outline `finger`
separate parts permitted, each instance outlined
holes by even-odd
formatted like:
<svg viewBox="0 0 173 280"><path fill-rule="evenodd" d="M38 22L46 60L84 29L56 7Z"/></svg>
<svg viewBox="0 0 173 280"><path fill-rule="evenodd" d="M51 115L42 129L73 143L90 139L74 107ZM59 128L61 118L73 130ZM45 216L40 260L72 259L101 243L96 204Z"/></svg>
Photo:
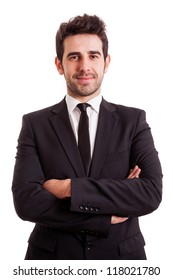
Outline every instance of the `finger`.
<svg viewBox="0 0 173 280"><path fill-rule="evenodd" d="M121 223L125 222L128 218L121 218L119 217L116 222L117 223Z"/></svg>
<svg viewBox="0 0 173 280"><path fill-rule="evenodd" d="M136 171L138 168L138 166L136 166L132 169L130 169L130 172L128 178L133 178L133 176L134 176Z"/></svg>
<svg viewBox="0 0 173 280"><path fill-rule="evenodd" d="M127 179L138 178L139 178L140 172L141 174L141 169L137 166L134 167L134 168L130 170L130 173L128 177L127 178Z"/></svg>
<svg viewBox="0 0 173 280"><path fill-rule="evenodd" d="M141 170L138 166L138 170L137 168L134 174L134 177L138 178L141 172Z"/></svg>
<svg viewBox="0 0 173 280"><path fill-rule="evenodd" d="M127 218L129 217L124 217L112 216L111 223L112 224L116 224L124 222L129 219Z"/></svg>
<svg viewBox="0 0 173 280"><path fill-rule="evenodd" d="M141 174L141 169L139 167L134 176L134 178L139 178L140 172Z"/></svg>

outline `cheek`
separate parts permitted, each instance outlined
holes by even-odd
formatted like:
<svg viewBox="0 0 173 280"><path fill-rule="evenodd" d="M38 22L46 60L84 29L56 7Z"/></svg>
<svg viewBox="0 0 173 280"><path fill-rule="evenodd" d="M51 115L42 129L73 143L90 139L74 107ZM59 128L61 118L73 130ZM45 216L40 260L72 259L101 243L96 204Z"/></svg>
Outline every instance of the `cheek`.
<svg viewBox="0 0 173 280"><path fill-rule="evenodd" d="M99 69L98 67L97 73L100 78L103 78L105 72L105 68L104 67L100 67Z"/></svg>
<svg viewBox="0 0 173 280"><path fill-rule="evenodd" d="M69 64L67 65L68 64L63 64L63 72L65 77L72 77L72 75L76 72L74 66L72 67L73 66Z"/></svg>
<svg viewBox="0 0 173 280"><path fill-rule="evenodd" d="M97 75L102 76L105 72L105 64L103 63L99 63L95 65L95 71L99 74Z"/></svg>

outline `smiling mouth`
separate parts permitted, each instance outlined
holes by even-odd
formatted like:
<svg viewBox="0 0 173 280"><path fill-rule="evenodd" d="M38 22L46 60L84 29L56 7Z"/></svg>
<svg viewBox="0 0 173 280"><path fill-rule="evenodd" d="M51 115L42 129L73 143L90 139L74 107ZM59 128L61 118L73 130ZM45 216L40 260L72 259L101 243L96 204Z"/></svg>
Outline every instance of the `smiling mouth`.
<svg viewBox="0 0 173 280"><path fill-rule="evenodd" d="M86 85L90 84L93 80L94 78L95 77L91 76L86 77L85 75L85 77L81 76L83 77L78 77L76 78L79 84Z"/></svg>
<svg viewBox="0 0 173 280"><path fill-rule="evenodd" d="M85 75L82 73L82 76L81 74L77 74L73 77L75 78L79 81L81 82L85 82L83 83L88 82L96 78L97 77L93 74L89 74L89 73Z"/></svg>
<svg viewBox="0 0 173 280"><path fill-rule="evenodd" d="M90 79L88 78L94 78L96 75L93 73L88 72L88 74L86 71L86 73L83 71L79 72L74 74L74 78L80 78L78 79L83 78L83 79L85 78L88 79L86 78Z"/></svg>
<svg viewBox="0 0 173 280"><path fill-rule="evenodd" d="M76 79L81 80L90 80L94 78L93 76L86 76L88 77L84 76L85 77L81 76L80 77L76 77Z"/></svg>

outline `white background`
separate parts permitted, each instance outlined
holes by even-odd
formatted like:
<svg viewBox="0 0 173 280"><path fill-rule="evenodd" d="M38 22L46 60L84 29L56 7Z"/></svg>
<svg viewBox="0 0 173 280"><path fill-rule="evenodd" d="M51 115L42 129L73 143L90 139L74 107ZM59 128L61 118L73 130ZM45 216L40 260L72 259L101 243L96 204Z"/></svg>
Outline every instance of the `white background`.
<svg viewBox="0 0 173 280"><path fill-rule="evenodd" d="M1 135L0 139L1 155L0 165L1 177L0 215L1 234L0 238L1 246L0 254L6 264L19 263L23 260L26 250L28 237L33 227L31 223L20 220L14 210L11 191L11 186L18 134L20 130L22 115L28 112L43 108L58 102L64 97L66 90L64 79L58 74L54 65L55 49L55 35L60 23L74 16L86 13L99 15L105 22L110 45L109 52L112 58L111 65L105 77L102 89L104 98L112 102L145 109L147 116L147 120L151 127L152 132L162 165L164 177L163 201L157 211L140 219L141 228L146 241L146 249L148 260L160 264L166 261L167 265L171 264L169 256L173 249L172 239L173 233L172 219L173 209L172 162L173 153L172 148L173 139L172 124L172 104L171 99L173 91L173 8L172 1L164 0L120 0L110 1L92 0L85 1L75 0L71 1L65 0L61 1L55 0L0 0L0 100L0 127Z"/></svg>

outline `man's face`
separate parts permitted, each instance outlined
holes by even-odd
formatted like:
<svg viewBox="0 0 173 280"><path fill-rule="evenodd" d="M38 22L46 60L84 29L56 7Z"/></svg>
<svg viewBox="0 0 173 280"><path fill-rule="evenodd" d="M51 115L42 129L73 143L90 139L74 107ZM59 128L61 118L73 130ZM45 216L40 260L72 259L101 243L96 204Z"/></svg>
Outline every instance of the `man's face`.
<svg viewBox="0 0 173 280"><path fill-rule="evenodd" d="M64 74L67 86L68 94L74 97L80 99L84 97L92 98L96 96L100 93L100 89L104 74L108 67L110 61L110 57L107 58L105 62L102 49L102 42L97 35L85 34L81 34L67 37L64 42L64 52L62 61L62 65L58 59L56 59L56 65L58 70L60 74Z"/></svg>

